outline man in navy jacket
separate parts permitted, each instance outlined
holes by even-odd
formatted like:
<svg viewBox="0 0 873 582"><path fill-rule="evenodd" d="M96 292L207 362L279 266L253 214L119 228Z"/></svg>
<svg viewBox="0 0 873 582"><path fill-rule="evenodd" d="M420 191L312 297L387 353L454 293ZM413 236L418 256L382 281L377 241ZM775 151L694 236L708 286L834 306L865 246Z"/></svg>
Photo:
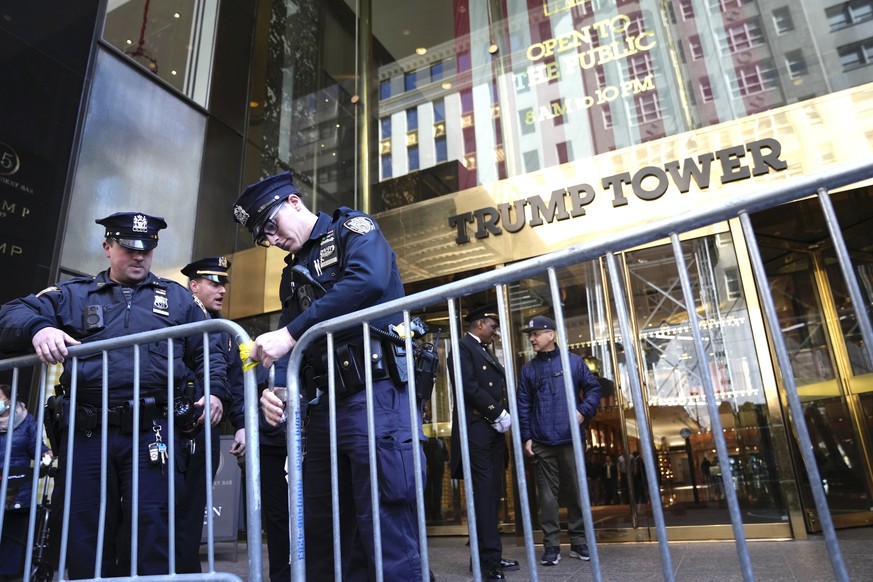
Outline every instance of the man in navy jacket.
<svg viewBox="0 0 873 582"><path fill-rule="evenodd" d="M544 554L540 562L547 566L555 565L560 559L560 530L558 518L558 492L562 481L568 492L568 531L571 541L570 557L588 561L589 557L585 533L572 439L572 430L579 430L584 445L585 432L582 428L584 421L595 416L601 396L601 386L580 356L568 352L569 368L576 398L575 417L577 422L571 426L566 396L560 352L555 342L555 322L544 316L534 316L522 330L528 337L536 357L522 367L517 399L519 423L525 454L531 458L535 468L543 534Z"/></svg>

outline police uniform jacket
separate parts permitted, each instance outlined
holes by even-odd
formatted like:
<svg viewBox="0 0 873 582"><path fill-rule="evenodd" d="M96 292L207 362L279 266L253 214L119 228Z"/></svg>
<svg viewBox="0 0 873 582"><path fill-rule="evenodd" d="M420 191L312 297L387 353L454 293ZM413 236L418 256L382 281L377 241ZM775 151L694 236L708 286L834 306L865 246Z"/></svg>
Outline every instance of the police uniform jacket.
<svg viewBox="0 0 873 582"><path fill-rule="evenodd" d="M522 367L517 397L518 413L518 423L523 443L530 439L541 444L553 446L572 443L571 425L569 417L559 348L549 352L538 352L533 359ZM573 353L568 353L569 366L576 399L576 409L586 420L595 416L601 397L601 388L597 379L587 366L582 358ZM581 429L581 426L574 421L573 426ZM584 430L579 431L584 441Z"/></svg>
<svg viewBox="0 0 873 582"><path fill-rule="evenodd" d="M279 325L286 327L296 341L311 327L323 321L403 297L404 291L396 261L396 256L374 219L367 214L345 207L340 207L331 216L320 211L309 238L297 254L287 255L280 285L280 299L283 307ZM305 311L300 306L299 287L295 285L291 269L296 265L304 266L327 293L313 301ZM287 357L276 364L276 385L284 385L287 374ZM385 330L392 318L370 322L372 326Z"/></svg>
<svg viewBox="0 0 873 582"><path fill-rule="evenodd" d="M483 417L489 423L494 422L506 408L505 403L505 369L473 335L467 333L459 341L460 366L463 383L465 414L468 425L478 416ZM453 411L453 421L451 458L453 478L463 478L463 471L461 461L460 432L457 428L458 424L457 406ZM454 387L454 354L449 354L450 377ZM472 440L476 435L469 435Z"/></svg>
<svg viewBox="0 0 873 582"><path fill-rule="evenodd" d="M134 289L129 302L122 291L122 285L111 280L108 270L93 277L81 277L62 282L39 293L11 301L0 310L0 351L21 351L30 348L33 335L46 327L55 327L84 343L206 320L206 311L194 301L188 289L171 280L160 278L152 273ZM141 397L154 397L159 404L165 401L168 374L167 341L161 341L140 346L140 383ZM108 367L109 407L117 406L125 403L133 397L134 347L108 351ZM204 366L202 333L191 337L175 339L173 343L173 367L176 386L192 378L192 369L201 379ZM78 359L78 382L79 402L100 406L102 385L102 354L98 353ZM226 360L217 344L210 351L211 392L225 401L229 398L226 374ZM102 311L102 326L88 325L87 316L97 308ZM61 376L61 384L69 388L73 366L69 363Z"/></svg>
<svg viewBox="0 0 873 582"><path fill-rule="evenodd" d="M224 402L225 417L229 420L235 430L245 427L244 402L244 378L239 349L231 334L227 332L222 332L220 341L221 347L227 362L227 375L229 399ZM221 315L210 313L210 317L216 319L222 319ZM210 383L211 394L215 394L215 390ZM202 388L198 394L198 400L202 393Z"/></svg>

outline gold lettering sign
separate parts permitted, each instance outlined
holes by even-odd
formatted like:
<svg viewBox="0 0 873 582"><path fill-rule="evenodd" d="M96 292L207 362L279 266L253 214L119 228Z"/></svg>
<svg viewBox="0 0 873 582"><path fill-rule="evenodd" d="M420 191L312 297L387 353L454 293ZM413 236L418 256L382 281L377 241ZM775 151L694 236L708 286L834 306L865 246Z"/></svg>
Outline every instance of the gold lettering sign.
<svg viewBox="0 0 873 582"><path fill-rule="evenodd" d="M567 33L532 44L526 49L526 57L532 63L523 71L515 71L512 80L516 91L521 92L565 77L578 76L583 72L653 50L658 44L655 31L642 29L641 21L634 21L629 15L619 14L578 28ZM591 94L567 97L559 103L524 112L524 122L529 125L549 120L553 118L607 104L620 98L630 98L641 93L656 90L654 76L650 74L643 77L620 79L612 84L594 88ZM562 2L563 9L581 4L581 2ZM548 13L549 6L555 7L560 3L552 2L544 5Z"/></svg>
<svg viewBox="0 0 873 582"><path fill-rule="evenodd" d="M570 184L551 192L549 196L537 195L448 217L448 227L456 230L455 242L459 245L469 243L471 233L478 239L521 231L526 226L533 228L551 223L585 216L587 206L593 202L600 191L610 197L613 209L629 205L629 194L644 202L659 200L671 188L681 194L689 193L693 185L700 191L708 190L713 182L723 185L785 170L789 164L781 158L782 146L775 138L765 138L742 145L729 147L678 160L668 161L660 166L650 165L604 177L594 183Z"/></svg>
<svg viewBox="0 0 873 582"><path fill-rule="evenodd" d="M569 10L577 6L580 6L591 1L592 0L543 0L543 8L545 16L549 16L560 12Z"/></svg>

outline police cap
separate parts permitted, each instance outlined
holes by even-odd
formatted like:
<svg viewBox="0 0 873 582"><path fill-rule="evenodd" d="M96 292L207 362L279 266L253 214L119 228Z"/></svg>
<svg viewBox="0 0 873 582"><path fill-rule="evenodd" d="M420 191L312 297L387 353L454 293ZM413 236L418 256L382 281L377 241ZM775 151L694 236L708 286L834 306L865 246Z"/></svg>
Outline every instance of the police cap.
<svg viewBox="0 0 873 582"><path fill-rule="evenodd" d="M466 317L466 321L471 323L481 319L490 318L499 322L499 316L497 312L497 308L495 304L490 304L475 308L468 313Z"/></svg>
<svg viewBox="0 0 873 582"><path fill-rule="evenodd" d="M300 192L293 184L291 171L287 171L280 174L267 177L256 183L248 186L243 192L232 209L235 221L245 226L256 240L260 237L263 227L274 208L283 202L292 194L300 196Z"/></svg>
<svg viewBox="0 0 873 582"><path fill-rule="evenodd" d="M556 323L551 319L542 315L538 315L530 319L526 327L522 328L522 333L528 333L532 331L545 330L556 331Z"/></svg>
<svg viewBox="0 0 873 582"><path fill-rule="evenodd" d="M105 238L110 238L118 242L121 246L133 250L146 251L155 248L158 243L158 231L168 226L162 217L151 216L141 212L119 212L94 221L105 227Z"/></svg>
<svg viewBox="0 0 873 582"><path fill-rule="evenodd" d="M218 256L216 257L208 257L202 258L187 265L181 270L182 274L186 276L190 279L204 278L222 285L227 285L229 281L229 276L228 271L231 267L231 263L225 256Z"/></svg>

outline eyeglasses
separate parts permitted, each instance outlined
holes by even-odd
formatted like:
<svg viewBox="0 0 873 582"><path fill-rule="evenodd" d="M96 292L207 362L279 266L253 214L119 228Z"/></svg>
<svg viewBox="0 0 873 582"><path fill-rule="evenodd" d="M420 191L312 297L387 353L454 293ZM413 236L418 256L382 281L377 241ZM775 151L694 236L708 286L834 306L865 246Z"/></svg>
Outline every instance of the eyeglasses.
<svg viewBox="0 0 873 582"><path fill-rule="evenodd" d="M267 237L275 235L278 231L278 224L273 220L285 204L284 203L276 206L262 226L261 233L255 240L255 244L262 247L269 248L271 245L267 238Z"/></svg>

